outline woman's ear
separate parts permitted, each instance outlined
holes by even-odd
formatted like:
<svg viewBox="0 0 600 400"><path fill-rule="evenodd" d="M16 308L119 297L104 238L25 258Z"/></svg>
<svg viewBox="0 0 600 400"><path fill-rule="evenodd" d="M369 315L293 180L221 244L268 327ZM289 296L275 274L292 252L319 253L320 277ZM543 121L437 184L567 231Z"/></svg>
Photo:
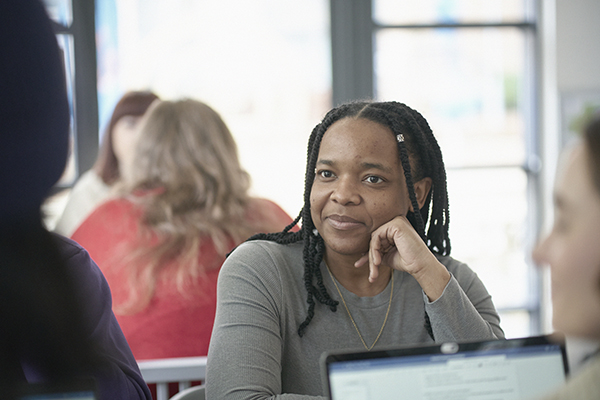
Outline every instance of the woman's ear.
<svg viewBox="0 0 600 400"><path fill-rule="evenodd" d="M425 177L420 180L414 184L414 189L417 201L420 209L423 207L432 186L432 179L429 177ZM410 205L410 211L414 212L412 205Z"/></svg>

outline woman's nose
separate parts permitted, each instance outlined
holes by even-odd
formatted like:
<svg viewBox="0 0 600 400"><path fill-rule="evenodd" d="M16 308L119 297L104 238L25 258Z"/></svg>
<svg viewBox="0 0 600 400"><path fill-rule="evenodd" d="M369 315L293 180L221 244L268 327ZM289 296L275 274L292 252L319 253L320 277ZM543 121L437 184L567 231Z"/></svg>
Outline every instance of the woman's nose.
<svg viewBox="0 0 600 400"><path fill-rule="evenodd" d="M359 191L359 185L352 180L348 178L339 179L335 188L332 194L332 199L337 202L343 205L353 204L355 205L361 203L361 197Z"/></svg>

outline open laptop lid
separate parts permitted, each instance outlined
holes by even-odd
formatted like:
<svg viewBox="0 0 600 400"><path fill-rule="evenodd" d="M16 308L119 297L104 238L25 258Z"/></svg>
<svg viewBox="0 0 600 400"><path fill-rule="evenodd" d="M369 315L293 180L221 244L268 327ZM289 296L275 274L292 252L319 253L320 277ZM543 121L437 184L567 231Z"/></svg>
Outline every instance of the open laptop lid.
<svg viewBox="0 0 600 400"><path fill-rule="evenodd" d="M471 400L497 400L520 399L541 395L554 389L564 383L568 369L564 343L550 340L546 335L526 338L462 343L447 343L432 346L395 348L369 352L334 352L322 354L321 361L324 383L331 400L399 399L424 400L452 399Z"/></svg>

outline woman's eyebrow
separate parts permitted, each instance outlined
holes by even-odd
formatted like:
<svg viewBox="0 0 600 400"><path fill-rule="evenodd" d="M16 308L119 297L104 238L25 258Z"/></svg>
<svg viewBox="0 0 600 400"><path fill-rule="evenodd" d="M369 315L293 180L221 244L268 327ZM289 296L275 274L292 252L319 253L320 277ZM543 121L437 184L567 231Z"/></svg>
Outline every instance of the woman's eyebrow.
<svg viewBox="0 0 600 400"><path fill-rule="evenodd" d="M393 172L392 168L387 167L380 163L363 162L360 165L362 169L375 169L388 173L393 173ZM335 162L331 160L326 159L322 159L317 161L316 165L321 165L334 166Z"/></svg>
<svg viewBox="0 0 600 400"><path fill-rule="evenodd" d="M319 159L316 164L318 165L321 164L331 166L335 164L332 160L323 159Z"/></svg>
<svg viewBox="0 0 600 400"><path fill-rule="evenodd" d="M378 163L372 163L366 162L361 164L361 166L365 169L377 169L383 171L383 172L392 173L393 171L391 168L387 167L382 164Z"/></svg>

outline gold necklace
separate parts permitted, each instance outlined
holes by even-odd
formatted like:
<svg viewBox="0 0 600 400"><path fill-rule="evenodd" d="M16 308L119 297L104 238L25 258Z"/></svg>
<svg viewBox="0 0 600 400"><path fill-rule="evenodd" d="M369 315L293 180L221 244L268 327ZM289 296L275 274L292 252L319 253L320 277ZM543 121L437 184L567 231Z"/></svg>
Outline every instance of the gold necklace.
<svg viewBox="0 0 600 400"><path fill-rule="evenodd" d="M394 283L394 278L393 269L391 272L391 291L388 306L384 320L378 335L373 343L370 347L367 346L352 316L350 311L340 290L329 268L326 263L326 267L339 295L355 329L357 332L362 343L368 352L375 346L383 331L386 324L391 306L392 299L393 295Z"/></svg>

